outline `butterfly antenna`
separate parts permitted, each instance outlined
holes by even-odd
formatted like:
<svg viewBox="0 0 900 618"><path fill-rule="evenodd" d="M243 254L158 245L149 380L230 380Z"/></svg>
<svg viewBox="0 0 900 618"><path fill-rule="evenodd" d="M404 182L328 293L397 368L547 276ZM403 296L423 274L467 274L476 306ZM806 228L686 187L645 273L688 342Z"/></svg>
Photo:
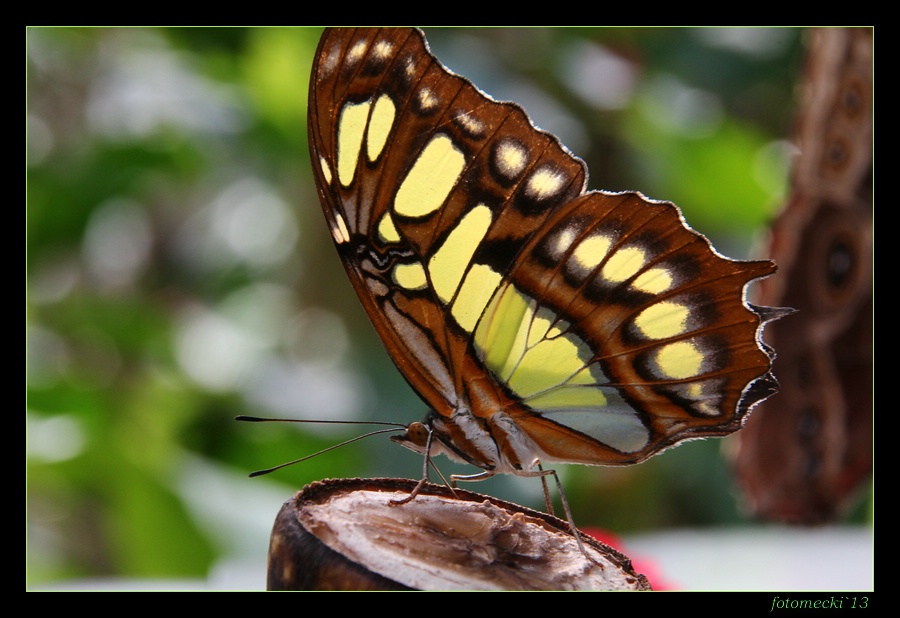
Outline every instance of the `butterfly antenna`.
<svg viewBox="0 0 900 618"><path fill-rule="evenodd" d="M299 463L325 453L375 435L405 430L406 426L400 423L373 421L346 421L267 418L241 415L236 417L235 420L249 422L296 422L301 423L306 422L324 424L362 424L388 426L390 428L377 430L361 435L331 446L309 455L270 468L252 472L249 477L253 478L264 475L294 464Z"/></svg>
<svg viewBox="0 0 900 618"><path fill-rule="evenodd" d="M398 429L405 429L407 426L401 423L376 421L359 421L337 420L320 420L298 419L260 417L244 415L235 416L235 420L246 422L274 422L297 423L334 424L359 425L374 425L389 426Z"/></svg>

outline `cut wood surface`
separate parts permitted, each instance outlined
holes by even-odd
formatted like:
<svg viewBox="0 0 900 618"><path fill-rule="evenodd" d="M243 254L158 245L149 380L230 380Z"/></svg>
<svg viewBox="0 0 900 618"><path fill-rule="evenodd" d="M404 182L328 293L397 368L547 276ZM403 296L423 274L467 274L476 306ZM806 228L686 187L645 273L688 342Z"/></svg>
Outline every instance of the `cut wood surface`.
<svg viewBox="0 0 900 618"><path fill-rule="evenodd" d="M395 504L408 497L417 482L404 479L338 479L312 483L285 503L277 517L269 544L268 589L278 590L650 590L646 578L633 570L629 558L581 533L588 559L579 549L566 521L481 494L428 484L416 498L405 504Z"/></svg>

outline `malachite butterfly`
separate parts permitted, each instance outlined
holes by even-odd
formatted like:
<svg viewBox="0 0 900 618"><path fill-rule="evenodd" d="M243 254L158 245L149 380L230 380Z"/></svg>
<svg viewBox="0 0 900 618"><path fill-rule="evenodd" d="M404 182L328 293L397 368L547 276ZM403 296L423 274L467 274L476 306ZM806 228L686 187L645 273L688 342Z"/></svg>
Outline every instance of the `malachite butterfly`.
<svg viewBox="0 0 900 618"><path fill-rule="evenodd" d="M788 311L750 305L745 296L747 284L776 270L772 261L735 261L717 254L706 238L688 227L674 204L652 200L636 192L587 191L587 167L550 134L536 128L519 105L495 101L464 78L450 72L431 53L421 31L406 28L325 30L316 53L309 91L309 142L316 186L339 256L365 309L397 367L431 410L395 441L429 456L440 452L483 471L461 479L476 480L500 473L541 476L540 465L554 462L599 465L634 464L687 439L727 435L739 429L753 406L775 392L771 351L761 340L762 325Z"/></svg>

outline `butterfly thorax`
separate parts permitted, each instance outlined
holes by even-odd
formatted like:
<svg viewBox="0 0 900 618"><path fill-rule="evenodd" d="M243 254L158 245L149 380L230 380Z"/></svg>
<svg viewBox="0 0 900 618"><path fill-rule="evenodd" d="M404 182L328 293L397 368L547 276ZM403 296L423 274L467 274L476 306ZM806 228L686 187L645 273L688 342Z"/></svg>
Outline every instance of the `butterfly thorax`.
<svg viewBox="0 0 900 618"><path fill-rule="evenodd" d="M447 417L431 410L423 421L412 423L404 434L392 437L393 441L424 455L428 442L428 433L433 434L428 456L443 454L453 461L472 465L494 473L516 474L531 469L541 458L541 452L534 443L517 425L510 416L503 412L497 412L487 419L478 418L466 409L462 409Z"/></svg>

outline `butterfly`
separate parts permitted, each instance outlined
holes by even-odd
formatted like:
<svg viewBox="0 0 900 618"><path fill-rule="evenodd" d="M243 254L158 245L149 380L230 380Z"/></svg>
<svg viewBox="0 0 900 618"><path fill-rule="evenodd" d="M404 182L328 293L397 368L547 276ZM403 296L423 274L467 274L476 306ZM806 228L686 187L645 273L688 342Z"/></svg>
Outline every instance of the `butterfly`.
<svg viewBox="0 0 900 618"><path fill-rule="evenodd" d="M800 152L792 172L790 197L770 229L769 245L781 264L783 275L760 286L758 298L766 302L787 303L801 310L796 319L775 324L768 336L784 350L777 362L783 386L774 409L768 402L755 413L735 444L735 467L739 484L755 516L795 524L817 524L835 520L855 504L860 488L871 475L873 462L872 387L873 368L872 193L873 34L871 28L824 28L811 31L801 105L794 138Z"/></svg>
<svg viewBox="0 0 900 618"><path fill-rule="evenodd" d="M786 310L752 306L744 299L747 284L776 271L773 261L734 261L718 254L705 237L689 228L673 203L651 200L636 192L587 191L587 167L551 134L536 128L520 106L494 100L440 63L418 29L370 29L326 29L317 48L309 89L308 136L316 187L337 251L362 304L397 368L430 409L422 422L411 423L395 441L426 456L426 479L429 458L440 453L481 470L452 480L480 480L498 474L547 477L543 464L627 465L639 462L687 439L727 435L739 429L753 406L775 392L777 384L770 371L774 353L760 340L764 323L786 314Z"/></svg>

